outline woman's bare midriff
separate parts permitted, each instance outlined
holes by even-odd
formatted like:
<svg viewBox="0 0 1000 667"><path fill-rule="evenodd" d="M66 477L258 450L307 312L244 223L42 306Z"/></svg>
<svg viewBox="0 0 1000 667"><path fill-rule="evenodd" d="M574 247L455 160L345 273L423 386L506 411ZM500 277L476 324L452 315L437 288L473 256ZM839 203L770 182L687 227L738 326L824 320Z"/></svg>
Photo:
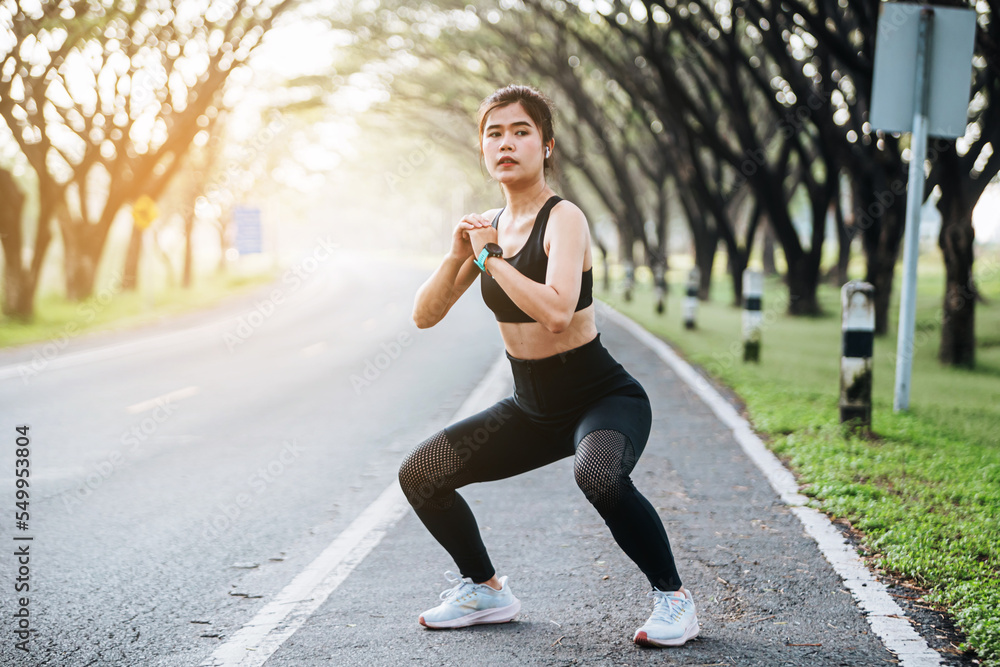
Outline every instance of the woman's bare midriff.
<svg viewBox="0 0 1000 667"><path fill-rule="evenodd" d="M553 333L537 322L516 323L508 322L499 322L500 332L508 352L515 358L528 360L545 358L579 347L593 340L597 334L594 304L574 313L568 327L561 333Z"/></svg>

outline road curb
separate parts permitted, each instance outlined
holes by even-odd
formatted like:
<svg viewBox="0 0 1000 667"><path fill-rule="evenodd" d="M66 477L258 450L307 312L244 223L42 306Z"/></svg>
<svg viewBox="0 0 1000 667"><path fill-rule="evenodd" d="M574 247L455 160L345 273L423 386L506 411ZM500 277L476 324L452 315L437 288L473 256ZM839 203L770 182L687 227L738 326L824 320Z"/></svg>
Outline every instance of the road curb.
<svg viewBox="0 0 1000 667"><path fill-rule="evenodd" d="M800 493L794 476L764 444L749 424L711 384L664 341L602 301L599 306L606 316L652 350L696 393L725 426L731 429L742 450L762 472L775 492L799 519L808 535L815 541L820 551L843 581L845 586L852 594L873 631L888 649L897 655L903 667L939 667L942 663L941 658L913 628L903 609L891 598L883 584L879 582L824 513L807 506L808 498Z"/></svg>

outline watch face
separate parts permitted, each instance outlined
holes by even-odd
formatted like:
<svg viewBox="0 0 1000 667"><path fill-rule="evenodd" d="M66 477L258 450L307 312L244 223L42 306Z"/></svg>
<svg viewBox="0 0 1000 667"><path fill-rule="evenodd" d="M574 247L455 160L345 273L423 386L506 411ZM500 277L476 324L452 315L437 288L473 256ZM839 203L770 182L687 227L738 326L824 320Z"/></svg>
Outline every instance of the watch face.
<svg viewBox="0 0 1000 667"><path fill-rule="evenodd" d="M502 257L503 253L501 246L495 243L488 243L484 245L484 249L488 251L492 256Z"/></svg>

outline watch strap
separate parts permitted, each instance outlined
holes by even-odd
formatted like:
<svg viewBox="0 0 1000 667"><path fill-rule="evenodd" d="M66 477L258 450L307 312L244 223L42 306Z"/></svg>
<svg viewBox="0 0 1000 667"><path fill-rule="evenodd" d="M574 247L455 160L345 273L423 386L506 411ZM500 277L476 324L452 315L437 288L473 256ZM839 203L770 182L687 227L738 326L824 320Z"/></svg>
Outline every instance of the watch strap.
<svg viewBox="0 0 1000 667"><path fill-rule="evenodd" d="M474 262L479 269L488 276L492 277L492 274L487 270L486 265L487 260L491 257L502 257L503 253L502 248L498 245L492 242L484 245ZM489 248L493 245L493 249Z"/></svg>
<svg viewBox="0 0 1000 667"><path fill-rule="evenodd" d="M484 247L480 252L476 259L474 260L474 264L484 273L490 275L487 271L485 267L486 259L490 256L490 252Z"/></svg>

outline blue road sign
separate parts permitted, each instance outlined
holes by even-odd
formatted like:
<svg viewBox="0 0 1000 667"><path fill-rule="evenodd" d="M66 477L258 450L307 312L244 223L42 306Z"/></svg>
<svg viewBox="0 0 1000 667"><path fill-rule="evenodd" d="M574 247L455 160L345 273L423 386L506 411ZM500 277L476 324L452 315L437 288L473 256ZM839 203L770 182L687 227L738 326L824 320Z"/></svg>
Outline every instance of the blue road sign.
<svg viewBox="0 0 1000 667"><path fill-rule="evenodd" d="M263 253L262 233L261 212L260 208L244 207L236 207L233 211L233 221L235 225L235 238L234 247L240 255L259 253Z"/></svg>

